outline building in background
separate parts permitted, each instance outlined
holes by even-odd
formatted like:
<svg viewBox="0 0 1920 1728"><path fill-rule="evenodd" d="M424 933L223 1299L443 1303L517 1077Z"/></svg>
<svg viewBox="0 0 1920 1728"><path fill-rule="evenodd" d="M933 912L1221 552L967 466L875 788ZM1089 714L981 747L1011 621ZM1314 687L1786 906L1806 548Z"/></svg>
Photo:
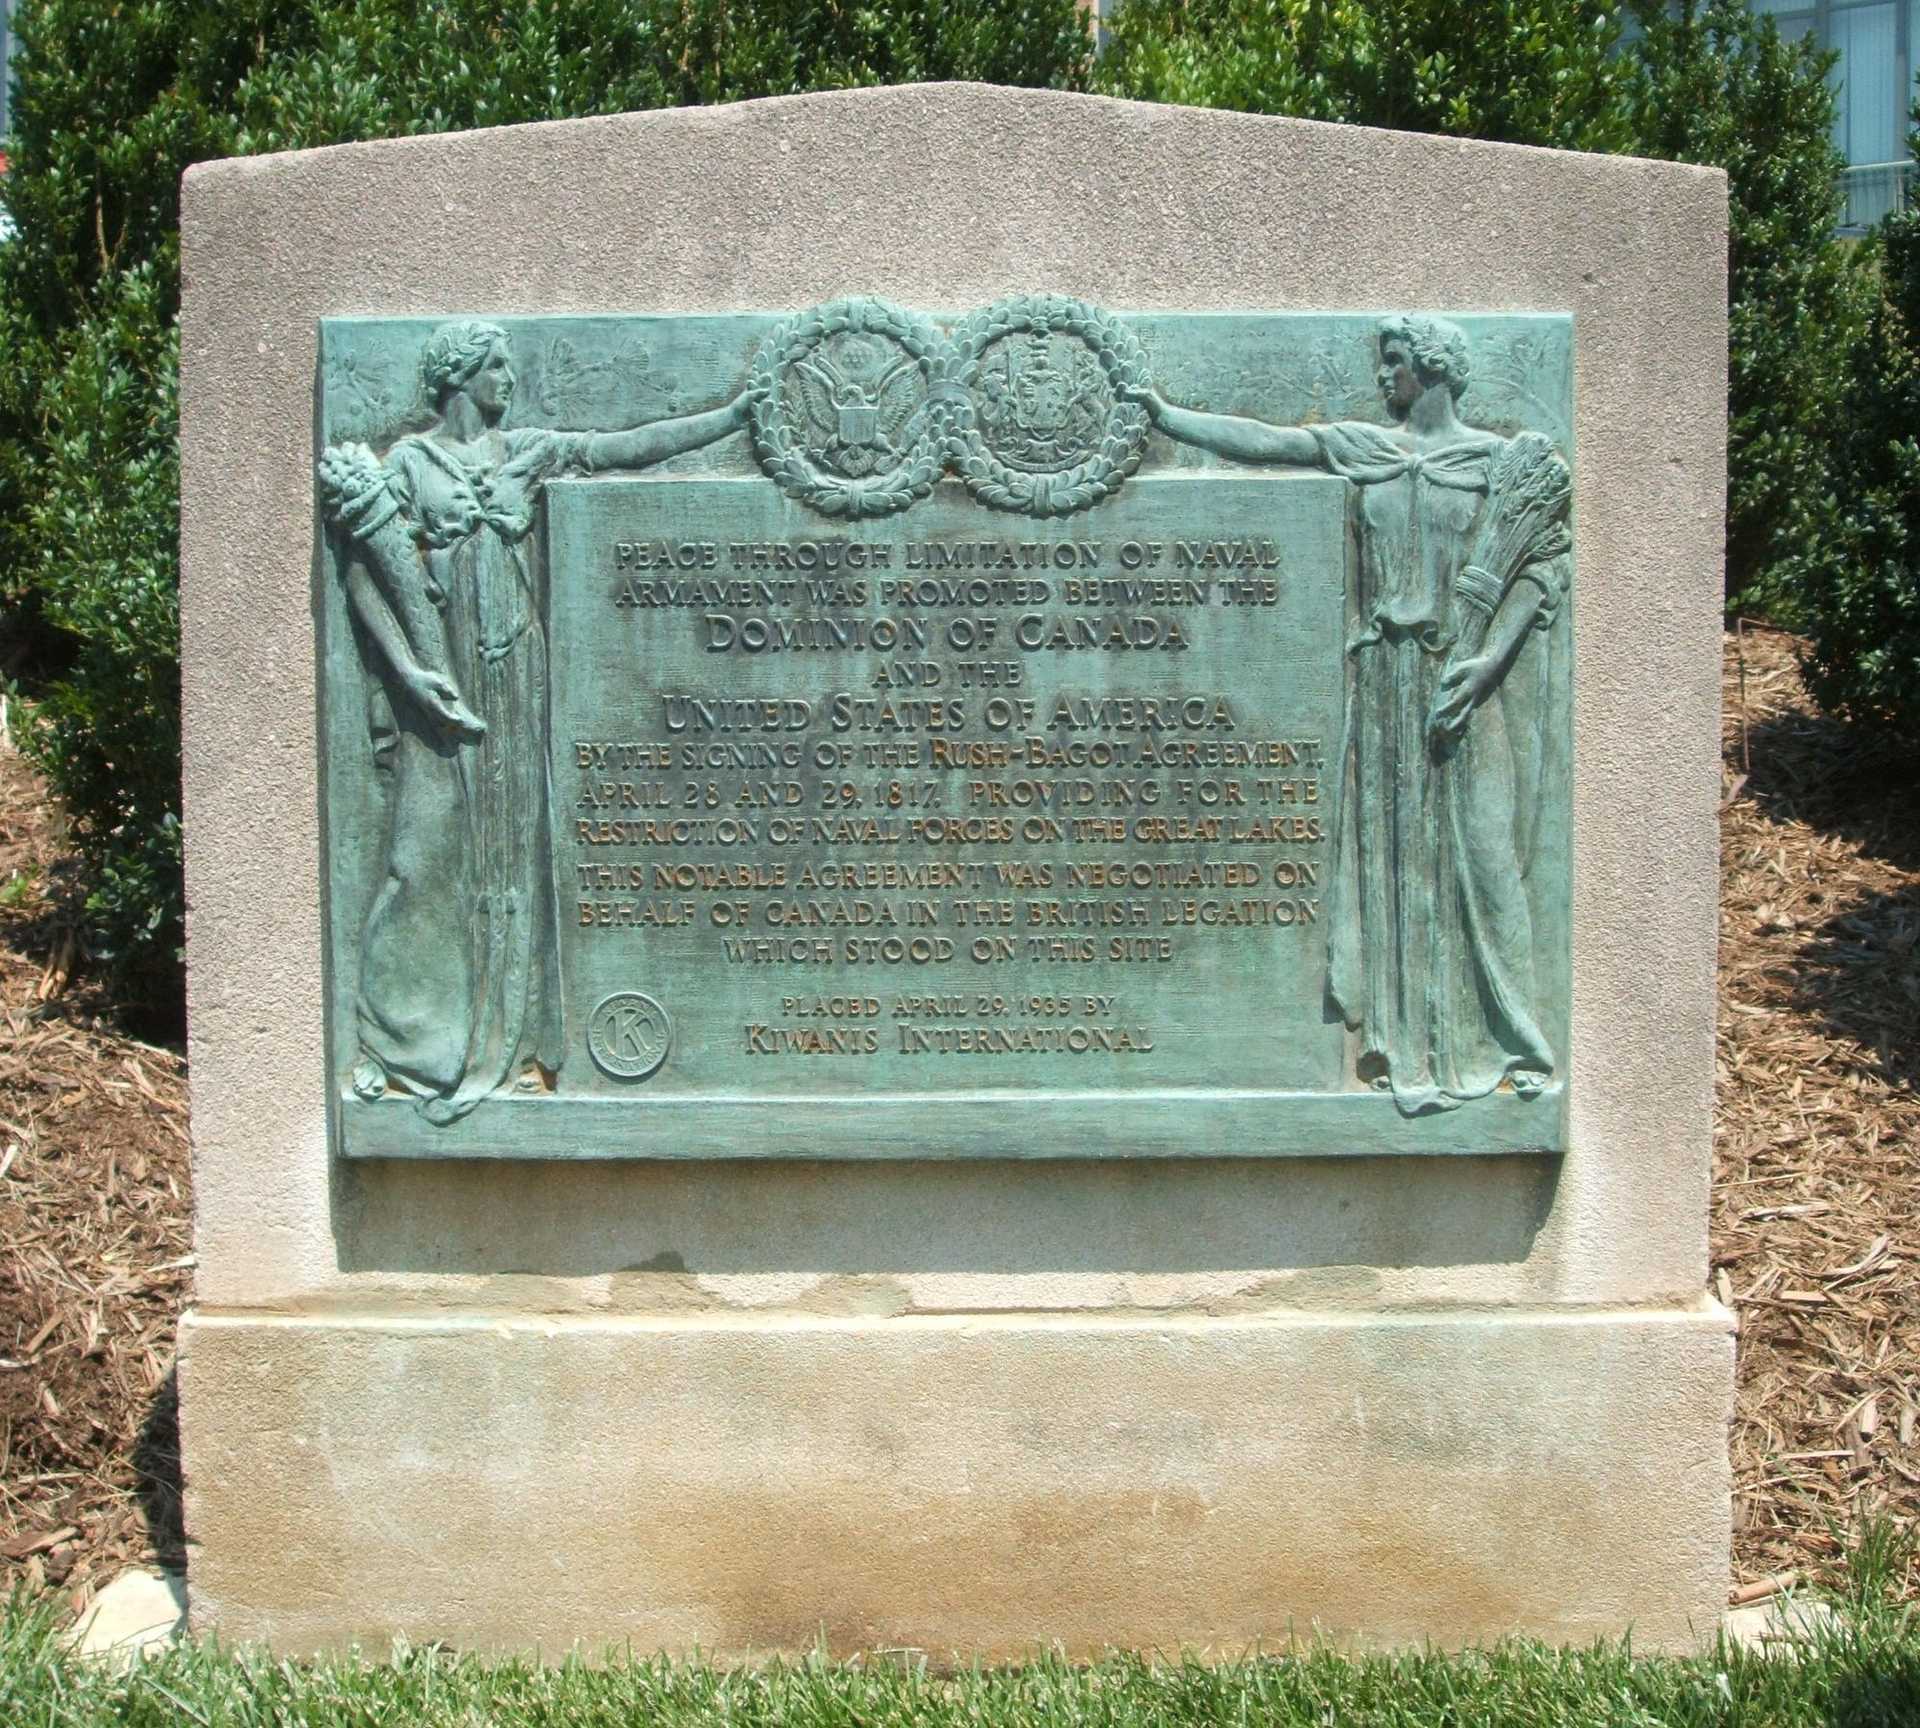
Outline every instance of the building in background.
<svg viewBox="0 0 1920 1728"><path fill-rule="evenodd" d="M1837 101L1834 141L1846 158L1847 206L1843 227L1861 231L1905 204L1914 170L1908 147L1909 114L1920 69L1920 0L1748 0L1752 11L1772 17L1784 39L1812 38L1838 57L1832 72Z"/></svg>

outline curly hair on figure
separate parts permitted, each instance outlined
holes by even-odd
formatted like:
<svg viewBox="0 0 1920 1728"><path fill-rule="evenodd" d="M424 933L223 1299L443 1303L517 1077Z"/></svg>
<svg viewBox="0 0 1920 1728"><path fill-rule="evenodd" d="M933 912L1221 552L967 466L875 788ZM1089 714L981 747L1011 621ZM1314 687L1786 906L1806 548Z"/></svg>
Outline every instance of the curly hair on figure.
<svg viewBox="0 0 1920 1728"><path fill-rule="evenodd" d="M1462 328L1448 320L1416 314L1404 314L1384 319L1377 330L1378 341L1400 340L1406 344L1422 385L1444 384L1456 402L1465 394L1470 380L1471 366L1468 338Z"/></svg>
<svg viewBox="0 0 1920 1728"><path fill-rule="evenodd" d="M498 325L469 318L440 325L427 340L421 352L420 372L428 401L438 410L449 393L460 388L480 370L495 342L506 342L506 331Z"/></svg>

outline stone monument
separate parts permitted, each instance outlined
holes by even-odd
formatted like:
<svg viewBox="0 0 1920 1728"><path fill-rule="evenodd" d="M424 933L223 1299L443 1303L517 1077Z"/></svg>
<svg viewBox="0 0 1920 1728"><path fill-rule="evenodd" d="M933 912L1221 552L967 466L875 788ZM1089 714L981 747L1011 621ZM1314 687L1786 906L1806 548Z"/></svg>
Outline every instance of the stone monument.
<svg viewBox="0 0 1920 1728"><path fill-rule="evenodd" d="M936 1655L1191 1644L1229 1652L1309 1626L1380 1641L1618 1632L1678 1645L1716 1625L1727 1563L1730 1323L1706 1296L1724 335L1724 183L1707 170L976 87L944 85L642 115L207 165L186 180L183 407L189 949L200 1284L181 1350L192 1589L199 1624L293 1648L402 1634L488 1647L923 1648Z"/></svg>

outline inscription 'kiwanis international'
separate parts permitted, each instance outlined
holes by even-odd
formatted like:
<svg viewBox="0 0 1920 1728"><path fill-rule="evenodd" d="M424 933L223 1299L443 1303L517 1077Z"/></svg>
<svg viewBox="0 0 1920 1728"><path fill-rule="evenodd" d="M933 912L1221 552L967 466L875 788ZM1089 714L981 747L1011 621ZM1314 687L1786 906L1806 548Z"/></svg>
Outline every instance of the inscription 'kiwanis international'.
<svg viewBox="0 0 1920 1728"><path fill-rule="evenodd" d="M324 686L334 729L326 810L343 1150L460 1156L507 1137L533 1152L620 1156L637 1109L712 1136L722 1110L749 1144L790 1097L844 1097L857 1136L863 1099L913 1126L897 1151L993 1152L980 1112L1030 1109L1042 1136L1050 1097L1113 1096L1111 1151L1126 1153L1129 1110L1190 1116L1199 1152L1219 1111L1285 1110L1373 1150L1448 1149L1441 1125L1464 1111L1490 1146L1559 1148L1565 1075L1571 477L1563 452L1571 330L1560 318L1118 316L1061 295L1030 295L953 318L853 297L788 316L329 322L323 332ZM1297 383L1305 350L1372 374L1376 394L1333 417ZM581 367L601 350L648 360L622 396L619 366ZM568 379L606 376L597 398L570 398ZM658 413L660 377L691 410ZM1477 349L1508 359L1476 385Z"/></svg>

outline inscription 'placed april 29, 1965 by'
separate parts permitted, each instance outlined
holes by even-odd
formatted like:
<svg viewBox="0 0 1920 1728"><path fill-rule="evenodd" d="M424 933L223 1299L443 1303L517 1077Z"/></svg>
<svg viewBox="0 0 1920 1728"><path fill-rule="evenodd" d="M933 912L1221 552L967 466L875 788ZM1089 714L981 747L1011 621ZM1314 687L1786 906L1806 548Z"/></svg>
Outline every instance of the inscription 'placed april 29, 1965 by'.
<svg viewBox="0 0 1920 1728"><path fill-rule="evenodd" d="M1565 1145L1571 525L1569 321L1555 317L1116 314L1058 295L1028 295L952 316L857 297L781 316L327 321L322 330L322 653L333 1058L346 1156L1019 1156L1554 1151Z"/></svg>

